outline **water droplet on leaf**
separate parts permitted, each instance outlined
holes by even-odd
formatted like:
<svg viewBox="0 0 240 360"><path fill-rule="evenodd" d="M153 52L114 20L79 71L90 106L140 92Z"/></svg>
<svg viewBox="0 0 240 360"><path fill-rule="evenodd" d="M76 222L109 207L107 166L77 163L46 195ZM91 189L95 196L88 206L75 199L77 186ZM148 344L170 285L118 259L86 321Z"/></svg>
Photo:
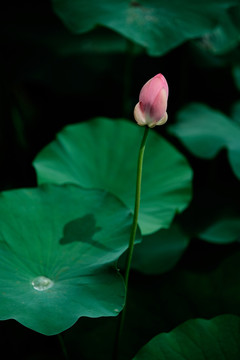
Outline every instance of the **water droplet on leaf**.
<svg viewBox="0 0 240 360"><path fill-rule="evenodd" d="M54 283L53 282L52 280L44 276L38 276L32 281L32 285L35 290L42 291L46 290L52 287Z"/></svg>

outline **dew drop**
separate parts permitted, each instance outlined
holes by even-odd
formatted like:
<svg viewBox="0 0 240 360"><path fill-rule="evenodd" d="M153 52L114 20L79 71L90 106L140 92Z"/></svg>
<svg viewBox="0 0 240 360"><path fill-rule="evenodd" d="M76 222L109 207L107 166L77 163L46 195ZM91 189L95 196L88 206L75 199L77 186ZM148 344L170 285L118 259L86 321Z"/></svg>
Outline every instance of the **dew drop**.
<svg viewBox="0 0 240 360"><path fill-rule="evenodd" d="M35 290L42 291L46 290L52 287L54 283L53 282L52 280L44 276L40 276L38 277L37 277L32 281L32 285Z"/></svg>

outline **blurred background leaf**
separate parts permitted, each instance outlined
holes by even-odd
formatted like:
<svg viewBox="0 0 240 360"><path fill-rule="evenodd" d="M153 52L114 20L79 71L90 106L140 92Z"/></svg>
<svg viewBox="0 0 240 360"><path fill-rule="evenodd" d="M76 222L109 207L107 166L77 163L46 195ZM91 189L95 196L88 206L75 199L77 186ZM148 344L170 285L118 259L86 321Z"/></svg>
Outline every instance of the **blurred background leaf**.
<svg viewBox="0 0 240 360"><path fill-rule="evenodd" d="M228 153L229 161L236 176L240 180L240 145L239 141L240 135L240 127L238 123L234 122L226 116L218 111L210 108L203 104L191 104L177 114L177 123L169 127L169 132L179 138L187 148L196 156L208 159L215 157L222 149L227 149Z"/></svg>
<svg viewBox="0 0 240 360"><path fill-rule="evenodd" d="M240 91L240 65L235 65L233 68L233 74L236 86L239 91Z"/></svg>
<svg viewBox="0 0 240 360"><path fill-rule="evenodd" d="M240 218L238 217L233 217L235 216L230 217L227 215L220 217L219 219L214 222L204 230L198 234L199 238L210 242L213 243L225 244L230 243L235 241L239 241L240 237Z"/></svg>
<svg viewBox="0 0 240 360"><path fill-rule="evenodd" d="M155 337L140 350L134 358L136 360L146 360L150 359L155 360L174 360L188 358L199 360L225 359L232 360L237 360L240 355L240 348L238 340L240 333L239 327L240 323L239 317L231 315L223 315L209 320L197 319L188 321L173 330L169 333L162 333Z"/></svg>
<svg viewBox="0 0 240 360"><path fill-rule="evenodd" d="M198 38L218 27L226 29L227 36L229 32L234 36L234 46L239 33L228 18L227 9L233 7L239 2L231 0L227 1L205 0L199 3L199 1L185 0L183 5L177 1L172 1L169 4L164 1L146 1L142 0L138 1L117 1L105 0L100 3L90 0L86 1L74 0L70 1L58 0L52 0L54 10L64 23L72 32L80 34L88 31L100 24L114 30L134 42L146 48L150 55L160 55L190 39Z"/></svg>
<svg viewBox="0 0 240 360"><path fill-rule="evenodd" d="M177 221L174 221L171 225L169 229L163 229L149 235L143 236L143 240L140 244L136 244L133 255L132 264L133 269L137 270L146 274L160 274L168 271L172 269L177 263L180 259L187 247L189 243L189 239L187 234L182 230Z"/></svg>

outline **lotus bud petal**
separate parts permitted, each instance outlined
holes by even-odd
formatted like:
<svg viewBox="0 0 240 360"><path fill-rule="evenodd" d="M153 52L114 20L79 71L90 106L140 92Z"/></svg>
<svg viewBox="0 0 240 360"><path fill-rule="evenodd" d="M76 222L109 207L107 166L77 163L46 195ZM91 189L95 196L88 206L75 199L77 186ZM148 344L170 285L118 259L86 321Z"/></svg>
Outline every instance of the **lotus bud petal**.
<svg viewBox="0 0 240 360"><path fill-rule="evenodd" d="M158 74L150 79L141 89L139 97L139 101L136 105L134 111L134 117L139 126L148 125L151 129L157 125L163 125L167 121L168 117L166 110L167 110L167 105L168 95L169 91L167 82L165 78L162 74Z"/></svg>

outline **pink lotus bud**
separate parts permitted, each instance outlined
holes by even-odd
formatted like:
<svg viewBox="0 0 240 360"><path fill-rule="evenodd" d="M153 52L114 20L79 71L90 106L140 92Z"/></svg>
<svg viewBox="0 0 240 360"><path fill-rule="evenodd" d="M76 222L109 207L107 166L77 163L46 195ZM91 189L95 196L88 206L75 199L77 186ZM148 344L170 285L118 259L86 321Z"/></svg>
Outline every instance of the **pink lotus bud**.
<svg viewBox="0 0 240 360"><path fill-rule="evenodd" d="M139 97L139 101L135 107L134 112L134 117L139 126L148 125L151 129L157 125L162 125L167 122L168 116L166 110L167 109L168 91L168 86L167 82L165 78L162 74L158 74L150 79L141 89Z"/></svg>

